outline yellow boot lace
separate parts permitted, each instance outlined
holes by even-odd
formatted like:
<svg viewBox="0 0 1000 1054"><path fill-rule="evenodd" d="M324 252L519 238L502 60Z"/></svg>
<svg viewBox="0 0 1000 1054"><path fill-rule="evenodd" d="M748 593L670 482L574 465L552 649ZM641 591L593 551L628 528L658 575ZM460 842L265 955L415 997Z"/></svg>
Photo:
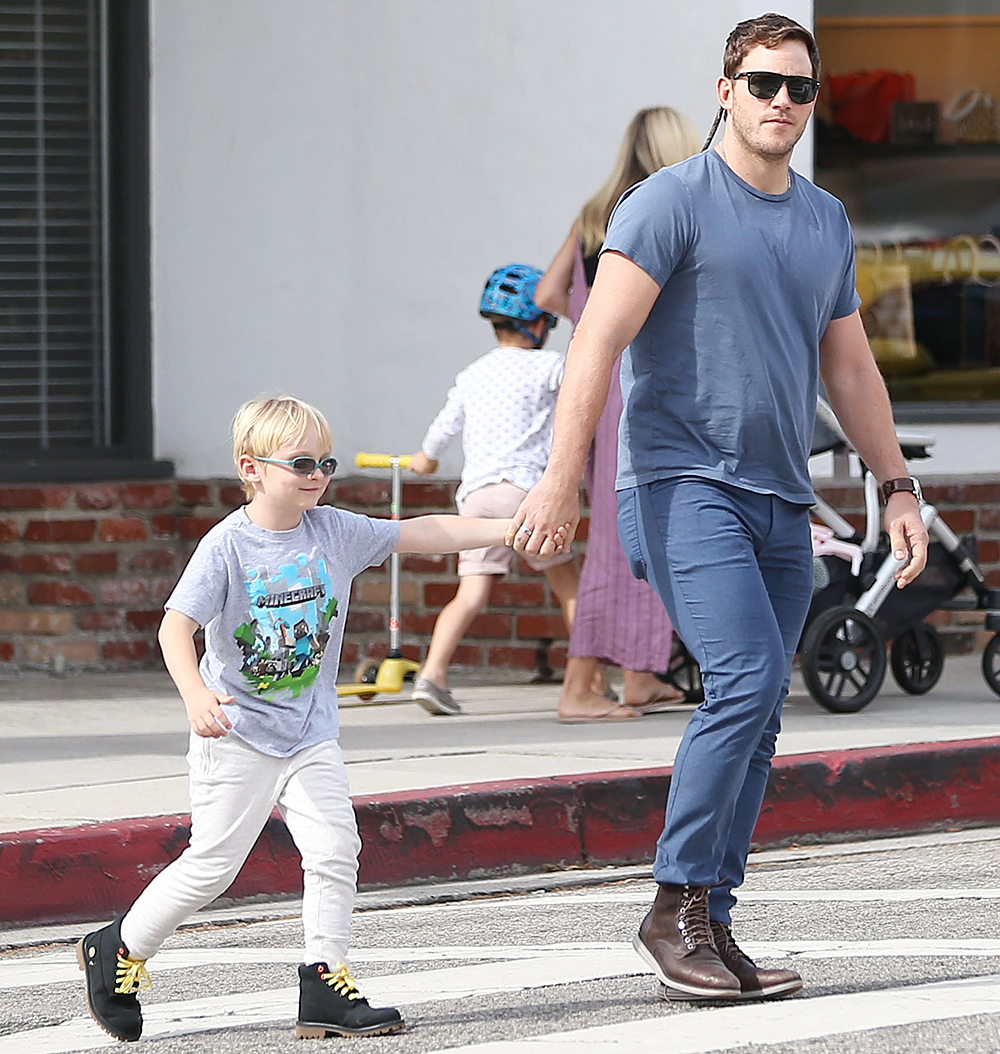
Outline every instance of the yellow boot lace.
<svg viewBox="0 0 1000 1054"><path fill-rule="evenodd" d="M139 989L151 989L151 979L145 967L146 960L141 960L123 956L120 949L117 957L115 994L130 994Z"/></svg>
<svg viewBox="0 0 1000 1054"><path fill-rule="evenodd" d="M347 966L341 963L335 971L321 974L321 978L340 995L350 1000L355 1000L364 998L357 989L355 980Z"/></svg>

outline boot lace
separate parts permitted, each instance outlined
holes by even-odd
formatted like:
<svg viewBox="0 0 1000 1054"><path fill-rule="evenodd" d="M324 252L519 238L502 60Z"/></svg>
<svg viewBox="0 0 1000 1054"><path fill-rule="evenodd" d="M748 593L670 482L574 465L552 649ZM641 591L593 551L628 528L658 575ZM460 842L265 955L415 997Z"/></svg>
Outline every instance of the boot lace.
<svg viewBox="0 0 1000 1054"><path fill-rule="evenodd" d="M686 946L690 949L703 945L714 947L710 926L708 911L708 887L684 887L681 893L677 917L677 927L683 938Z"/></svg>
<svg viewBox="0 0 1000 1054"><path fill-rule="evenodd" d="M343 964L338 964L338 968L334 971L322 973L320 978L340 995L349 1000L358 1000L363 998L357 988L355 980L348 968Z"/></svg>
<svg viewBox="0 0 1000 1054"><path fill-rule="evenodd" d="M130 994L140 989L145 990L151 988L151 979L145 967L146 960L135 959L122 954L124 949L119 949L117 956L115 994Z"/></svg>
<svg viewBox="0 0 1000 1054"><path fill-rule="evenodd" d="M730 928L722 923L712 922L711 929L717 950L724 959L737 962L742 960L751 965L756 966L748 955L740 948L732 935Z"/></svg>

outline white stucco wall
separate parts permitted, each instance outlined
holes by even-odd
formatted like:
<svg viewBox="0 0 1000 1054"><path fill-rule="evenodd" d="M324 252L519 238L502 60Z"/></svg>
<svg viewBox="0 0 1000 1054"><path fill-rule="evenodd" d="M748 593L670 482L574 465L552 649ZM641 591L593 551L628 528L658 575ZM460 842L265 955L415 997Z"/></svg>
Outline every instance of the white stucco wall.
<svg viewBox="0 0 1000 1054"><path fill-rule="evenodd" d="M315 401L331 418L338 456L347 463L357 449L409 452L415 449L457 369L492 346L490 329L475 313L484 279L495 266L520 259L545 267L581 205L608 174L628 118L642 105L674 104L706 132L714 114L714 87L726 35L736 22L765 8L742 0L713 0L695 5L651 0L364 0L151 0L154 402L156 457L173 459L180 476L229 475L228 422L241 400L284 390ZM783 9L806 25L811 23L811 0L795 0ZM809 174L808 147L796 159L796 169ZM555 346L565 347L566 324L555 333ZM442 467L454 473L461 461L454 454Z"/></svg>

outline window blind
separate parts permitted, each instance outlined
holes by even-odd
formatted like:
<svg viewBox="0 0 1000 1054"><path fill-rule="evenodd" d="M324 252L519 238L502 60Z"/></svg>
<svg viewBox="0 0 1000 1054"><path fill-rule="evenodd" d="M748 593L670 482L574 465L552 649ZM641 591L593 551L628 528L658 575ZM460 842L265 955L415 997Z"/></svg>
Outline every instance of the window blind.
<svg viewBox="0 0 1000 1054"><path fill-rule="evenodd" d="M82 448L102 448L110 443L107 271L108 249L105 0L0 0L0 451L16 457L77 452Z"/></svg>

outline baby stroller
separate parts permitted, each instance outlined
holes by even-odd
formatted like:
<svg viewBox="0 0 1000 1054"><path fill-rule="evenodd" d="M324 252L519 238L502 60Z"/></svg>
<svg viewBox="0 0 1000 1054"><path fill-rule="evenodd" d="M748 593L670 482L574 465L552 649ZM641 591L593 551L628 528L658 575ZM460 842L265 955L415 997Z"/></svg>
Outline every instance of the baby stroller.
<svg viewBox="0 0 1000 1054"><path fill-rule="evenodd" d="M814 555L814 592L800 647L800 667L808 690L818 703L831 712L857 712L876 696L887 672L886 642L891 641L889 664L900 688L912 694L923 694L935 686L944 668L944 647L939 633L923 619L935 609L986 610L985 628L994 632L983 653L982 671L988 686L1000 696L1000 629L1000 590L990 590L976 561L977 543L972 534L959 539L946 525L934 506L922 501L920 513L931 539L926 570L903 590L896 589L893 575L901 564L890 555L888 540L882 531L876 478L862 465L866 528L863 536L826 503L818 499L812 514L827 527L835 543L829 547L854 556L853 563L839 555ZM849 444L831 408L820 398L812 454L849 451ZM899 433L905 459L928 458L932 437Z"/></svg>

